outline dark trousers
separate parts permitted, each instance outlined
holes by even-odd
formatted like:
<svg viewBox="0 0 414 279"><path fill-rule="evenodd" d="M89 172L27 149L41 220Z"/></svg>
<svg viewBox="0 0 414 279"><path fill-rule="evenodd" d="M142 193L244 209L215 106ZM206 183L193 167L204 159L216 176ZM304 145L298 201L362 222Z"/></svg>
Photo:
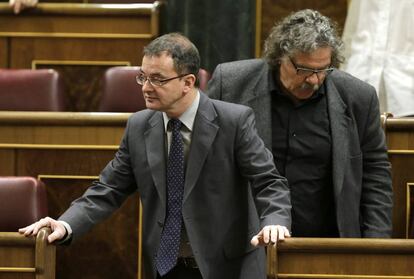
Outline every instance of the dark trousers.
<svg viewBox="0 0 414 279"><path fill-rule="evenodd" d="M158 274L156 279L202 279L201 273L200 272L198 268L194 268L183 266L185 265L178 264L178 265L174 267L171 271L162 277Z"/></svg>

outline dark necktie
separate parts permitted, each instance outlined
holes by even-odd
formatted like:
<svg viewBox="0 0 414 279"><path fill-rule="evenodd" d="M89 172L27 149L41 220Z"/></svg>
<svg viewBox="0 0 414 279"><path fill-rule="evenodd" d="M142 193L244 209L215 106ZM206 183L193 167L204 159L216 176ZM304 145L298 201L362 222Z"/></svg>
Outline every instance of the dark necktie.
<svg viewBox="0 0 414 279"><path fill-rule="evenodd" d="M167 210L166 217L158 251L156 261L156 266L159 274L162 276L170 271L176 264L179 250L182 219L182 204L184 188L184 150L182 136L180 132L181 122L177 119L172 119L168 122L172 129L172 135L167 166Z"/></svg>

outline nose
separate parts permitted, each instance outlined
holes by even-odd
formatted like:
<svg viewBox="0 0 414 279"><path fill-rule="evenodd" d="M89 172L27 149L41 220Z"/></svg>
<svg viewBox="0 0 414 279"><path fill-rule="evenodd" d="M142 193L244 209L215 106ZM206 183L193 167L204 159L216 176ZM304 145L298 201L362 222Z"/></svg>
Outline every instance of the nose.
<svg viewBox="0 0 414 279"><path fill-rule="evenodd" d="M147 91L152 89L153 88L150 82L149 83L149 79L146 79L143 84L142 87L142 91Z"/></svg>
<svg viewBox="0 0 414 279"><path fill-rule="evenodd" d="M306 81L310 84L319 84L320 80L321 80L320 77L317 72L312 73L310 76L309 75L306 79Z"/></svg>

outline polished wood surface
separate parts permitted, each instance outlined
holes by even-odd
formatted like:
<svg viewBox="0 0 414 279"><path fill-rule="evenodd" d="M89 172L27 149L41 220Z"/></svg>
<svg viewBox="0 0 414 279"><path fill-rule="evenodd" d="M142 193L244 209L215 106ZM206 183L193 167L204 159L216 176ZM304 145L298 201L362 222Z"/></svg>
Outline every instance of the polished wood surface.
<svg viewBox="0 0 414 279"><path fill-rule="evenodd" d="M398 238L414 238L414 234L410 233L410 224L413 224L414 220L414 213L412 213L414 208L409 206L413 202L408 194L409 192L409 184L414 182L414 118L412 117L401 118L385 117L383 115L383 122L386 124L384 128L386 133L387 144L389 152L389 158L392 165L394 199L393 222L393 237Z"/></svg>
<svg viewBox="0 0 414 279"><path fill-rule="evenodd" d="M10 112L0 111L0 146L4 149L8 147L18 146L20 148L30 148L33 143L37 149L43 148L49 148L54 146L58 149L67 149L73 147L79 149L116 149L120 141L128 118L131 113L83 113L61 112Z"/></svg>
<svg viewBox="0 0 414 279"><path fill-rule="evenodd" d="M54 218L60 216L73 200L81 195L113 157L118 147L128 118L131 114L125 113L91 113L51 112L0 112L0 175L27 175L37 177L45 183L48 197L49 215ZM138 195L132 195L119 210L108 219L96 226L88 234L69 246L57 246L56 274L58 279L87 278L141 278L140 262L140 211Z"/></svg>
<svg viewBox="0 0 414 279"><path fill-rule="evenodd" d="M54 68L62 75L64 86L68 101L67 111L97 111L100 99L101 89L101 78L106 69L113 66L141 65L143 47L159 34L159 2L152 3L126 4L39 3L36 8L25 11L16 16L7 3L0 3L0 66L6 68Z"/></svg>
<svg viewBox="0 0 414 279"><path fill-rule="evenodd" d="M414 279L414 240L398 239L360 239L316 238L289 238L275 246L269 246L267 256L268 274L268 278L289 278L302 279L306 278L319 279L333 278L374 279Z"/></svg>
<svg viewBox="0 0 414 279"><path fill-rule="evenodd" d="M51 230L47 228L42 228L36 237L26 237L16 232L0 232L0 278L8 279L19 278L54 279L55 275L56 249L54 245L48 244L47 237Z"/></svg>

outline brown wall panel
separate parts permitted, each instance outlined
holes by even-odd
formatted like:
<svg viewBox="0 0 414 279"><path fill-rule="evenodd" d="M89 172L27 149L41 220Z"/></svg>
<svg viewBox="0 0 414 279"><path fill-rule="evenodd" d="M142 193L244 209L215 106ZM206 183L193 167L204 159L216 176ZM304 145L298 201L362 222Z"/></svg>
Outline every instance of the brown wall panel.
<svg viewBox="0 0 414 279"><path fill-rule="evenodd" d="M395 130L387 132L387 144L390 149L407 150L414 150L414 130L410 132L411 131L403 130Z"/></svg>
<svg viewBox="0 0 414 279"><path fill-rule="evenodd" d="M115 62L128 62L133 65L138 65L141 63L143 47L149 42L149 40L113 39L105 39L93 38L95 39L81 38L74 39L66 38L13 38L11 42L11 68L32 68L32 62L36 60L51 61L57 61L62 64L70 62L77 62L85 64L95 65L94 62L104 62L108 63Z"/></svg>
<svg viewBox="0 0 414 279"><path fill-rule="evenodd" d="M8 68L8 48L7 39L5 38L0 38L0 68Z"/></svg>
<svg viewBox="0 0 414 279"><path fill-rule="evenodd" d="M108 34L131 35L135 36L145 34L149 36L151 32L151 23L148 19L148 15L136 15L132 16L112 15L56 15L37 15L25 14L16 20L15 15L3 15L0 28L0 32L30 33L34 32L41 33L46 36L57 36L60 34L65 34L72 36L76 34ZM18 26L16 26L16 22L18 22Z"/></svg>
<svg viewBox="0 0 414 279"><path fill-rule="evenodd" d="M136 194L127 200L120 209L108 219L94 227L90 232L69 246L62 247L58 247L57 254L57 278L63 279L82 278L137 278L138 270L138 240L139 200ZM74 177L72 178L42 178L46 185L47 189L50 216L56 218L62 214L69 206L71 201L80 196L90 184L92 180L78 179ZM78 271L82 269L82 274Z"/></svg>
<svg viewBox="0 0 414 279"><path fill-rule="evenodd" d="M0 176L11 176L15 175L15 151L12 149L4 149L0 148Z"/></svg>
<svg viewBox="0 0 414 279"><path fill-rule="evenodd" d="M115 153L115 150L104 150L72 149L59 149L52 147L49 149L38 149L35 147L22 149L16 148L16 175L29 175L37 177L39 175L60 175L93 176L97 176L100 172L113 157Z"/></svg>
<svg viewBox="0 0 414 279"><path fill-rule="evenodd" d="M414 183L414 118L407 117L405 118L395 118L389 117L385 119L385 129L390 161L392 165L394 199L393 224L393 237L398 238L406 238L408 235L407 211L409 205L407 201L407 183Z"/></svg>
<svg viewBox="0 0 414 279"><path fill-rule="evenodd" d="M392 153L389 155L392 166L393 184L394 197L393 224L393 238L404 238L408 237L407 232L408 225L407 222L407 183L414 183L414 153Z"/></svg>

